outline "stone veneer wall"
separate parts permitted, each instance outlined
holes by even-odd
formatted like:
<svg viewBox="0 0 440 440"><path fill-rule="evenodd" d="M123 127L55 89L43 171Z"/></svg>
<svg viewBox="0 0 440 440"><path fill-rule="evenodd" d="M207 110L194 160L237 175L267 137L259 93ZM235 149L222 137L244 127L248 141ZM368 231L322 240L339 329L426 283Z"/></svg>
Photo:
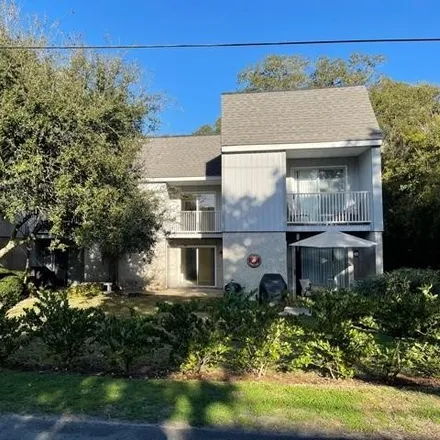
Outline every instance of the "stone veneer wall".
<svg viewBox="0 0 440 440"><path fill-rule="evenodd" d="M224 282L227 283L232 279L240 284L249 291L258 288L261 277L266 273L280 273L287 283L287 257L286 234L283 232L229 232L223 234L223 260ZM249 254L257 254L261 256L262 262L258 268L250 268L247 263L247 258Z"/></svg>

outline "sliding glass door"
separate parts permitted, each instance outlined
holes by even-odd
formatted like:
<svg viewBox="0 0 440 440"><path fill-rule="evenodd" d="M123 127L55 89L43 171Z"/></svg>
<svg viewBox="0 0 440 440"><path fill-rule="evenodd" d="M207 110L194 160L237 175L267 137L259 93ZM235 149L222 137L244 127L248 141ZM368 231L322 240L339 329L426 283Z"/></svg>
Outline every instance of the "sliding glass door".
<svg viewBox="0 0 440 440"><path fill-rule="evenodd" d="M313 286L342 287L348 287L349 279L349 270L347 249L341 248L311 248L303 247L301 250L301 274L303 279L307 279L311 281Z"/></svg>
<svg viewBox="0 0 440 440"><path fill-rule="evenodd" d="M212 287L215 286L215 247L186 247L181 249L181 267L182 281L184 285L203 286L208 286Z"/></svg>

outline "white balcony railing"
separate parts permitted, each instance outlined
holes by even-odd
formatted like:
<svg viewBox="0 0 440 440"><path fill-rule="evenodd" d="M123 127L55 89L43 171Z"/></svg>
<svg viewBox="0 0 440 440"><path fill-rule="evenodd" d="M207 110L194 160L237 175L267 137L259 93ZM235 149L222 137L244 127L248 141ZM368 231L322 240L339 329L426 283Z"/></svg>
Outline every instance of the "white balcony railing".
<svg viewBox="0 0 440 440"><path fill-rule="evenodd" d="M182 211L177 213L176 220L170 223L169 230L172 233L216 233L221 232L221 211Z"/></svg>
<svg viewBox="0 0 440 440"><path fill-rule="evenodd" d="M293 224L314 224L318 225L345 224L363 224L371 222L371 193L367 191L351 191L349 192L321 193L296 193L287 195L287 222Z"/></svg>

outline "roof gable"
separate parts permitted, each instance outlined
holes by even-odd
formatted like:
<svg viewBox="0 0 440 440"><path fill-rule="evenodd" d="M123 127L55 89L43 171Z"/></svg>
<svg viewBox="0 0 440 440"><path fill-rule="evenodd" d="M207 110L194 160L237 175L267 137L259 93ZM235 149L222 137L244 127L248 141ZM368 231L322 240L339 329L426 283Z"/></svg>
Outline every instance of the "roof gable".
<svg viewBox="0 0 440 440"><path fill-rule="evenodd" d="M140 156L143 169L143 173L146 178L200 177L208 177L221 176L221 144L219 135L211 136L181 136L155 137L148 139L142 148Z"/></svg>
<svg viewBox="0 0 440 440"><path fill-rule="evenodd" d="M368 90L362 86L298 90L292 91L236 93L222 95L222 145L248 145L306 143L382 139L381 132L368 96Z"/></svg>

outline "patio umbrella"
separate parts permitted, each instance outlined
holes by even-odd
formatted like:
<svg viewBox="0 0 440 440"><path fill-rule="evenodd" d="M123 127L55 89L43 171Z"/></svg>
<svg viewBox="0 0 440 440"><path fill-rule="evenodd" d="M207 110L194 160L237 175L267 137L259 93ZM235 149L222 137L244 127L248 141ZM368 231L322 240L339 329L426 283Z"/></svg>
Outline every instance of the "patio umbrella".
<svg viewBox="0 0 440 440"><path fill-rule="evenodd" d="M365 248L375 246L377 243L347 234L337 231L327 231L309 238L304 239L291 244L289 246L301 247L324 248Z"/></svg>

